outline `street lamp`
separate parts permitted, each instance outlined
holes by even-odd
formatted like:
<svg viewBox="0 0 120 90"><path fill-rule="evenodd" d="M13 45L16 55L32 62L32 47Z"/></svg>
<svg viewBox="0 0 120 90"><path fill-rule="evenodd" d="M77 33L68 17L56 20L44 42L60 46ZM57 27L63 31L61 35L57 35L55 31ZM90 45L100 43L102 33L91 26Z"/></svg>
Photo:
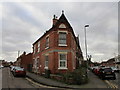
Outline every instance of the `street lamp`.
<svg viewBox="0 0 120 90"><path fill-rule="evenodd" d="M87 66L87 70L88 68L88 60L87 56L88 58L87 51L87 43L86 32L86 28L90 26L89 25L85 25L84 27L85 35L85 46L86 54L86 58L87 62L86 60L87 64L86 62Z"/></svg>
<svg viewBox="0 0 120 90"><path fill-rule="evenodd" d="M87 52L87 44L86 33L86 28L90 26L89 25L85 25L84 27L85 35L85 44L86 56L86 61L87 59L87 55L88 57Z"/></svg>

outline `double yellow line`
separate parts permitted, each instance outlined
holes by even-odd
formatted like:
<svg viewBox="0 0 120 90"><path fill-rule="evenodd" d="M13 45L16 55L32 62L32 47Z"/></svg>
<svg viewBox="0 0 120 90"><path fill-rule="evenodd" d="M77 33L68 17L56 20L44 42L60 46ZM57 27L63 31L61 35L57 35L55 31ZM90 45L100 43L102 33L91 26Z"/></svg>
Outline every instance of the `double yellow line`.
<svg viewBox="0 0 120 90"><path fill-rule="evenodd" d="M45 88L56 88L56 90L58 89L65 90L73 90L71 89L61 88L49 86L43 85L33 81L32 79L26 77L25 79L30 82L34 85Z"/></svg>
<svg viewBox="0 0 120 90"><path fill-rule="evenodd" d="M112 83L107 80L104 80L110 87L111 88L117 89L118 87L118 86Z"/></svg>
<svg viewBox="0 0 120 90"><path fill-rule="evenodd" d="M33 80L29 78L24 78L33 84L40 87L49 88L53 88L55 87L46 86L33 81Z"/></svg>

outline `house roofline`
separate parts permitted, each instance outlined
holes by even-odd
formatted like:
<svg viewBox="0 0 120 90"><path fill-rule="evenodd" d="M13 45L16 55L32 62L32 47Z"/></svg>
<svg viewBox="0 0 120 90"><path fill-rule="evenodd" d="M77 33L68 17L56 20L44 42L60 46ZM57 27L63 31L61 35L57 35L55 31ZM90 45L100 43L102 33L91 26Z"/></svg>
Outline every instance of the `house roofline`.
<svg viewBox="0 0 120 90"><path fill-rule="evenodd" d="M73 30L73 29L68 21L65 16L63 12L62 14L58 20L55 25L51 26L53 27L51 28L47 31L39 38L32 44L34 45L35 44L48 33L54 29L52 28L55 28L59 23L61 19L65 19L68 24L69 28L70 28L73 35L76 43L81 52L82 52L80 46L80 45L77 41L77 39ZM79 38L79 37L78 36L78 38Z"/></svg>

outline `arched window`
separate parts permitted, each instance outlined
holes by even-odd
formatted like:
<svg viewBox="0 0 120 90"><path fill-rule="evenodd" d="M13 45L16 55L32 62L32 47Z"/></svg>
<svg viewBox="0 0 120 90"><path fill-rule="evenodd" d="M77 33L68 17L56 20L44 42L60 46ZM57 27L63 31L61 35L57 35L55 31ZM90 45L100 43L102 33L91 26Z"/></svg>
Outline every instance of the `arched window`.
<svg viewBox="0 0 120 90"><path fill-rule="evenodd" d="M59 28L65 28L67 27L63 24L61 24L60 23Z"/></svg>

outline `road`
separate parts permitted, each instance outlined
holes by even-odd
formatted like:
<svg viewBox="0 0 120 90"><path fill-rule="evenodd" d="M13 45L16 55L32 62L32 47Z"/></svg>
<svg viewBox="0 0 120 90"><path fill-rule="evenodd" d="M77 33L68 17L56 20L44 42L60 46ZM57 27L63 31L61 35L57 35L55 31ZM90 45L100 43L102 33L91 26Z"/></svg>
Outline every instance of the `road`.
<svg viewBox="0 0 120 90"><path fill-rule="evenodd" d="M105 81L100 79L100 78L90 71L89 70L88 74L90 82L90 85L88 85L92 87L90 88L109 88L109 85L105 82L103 82Z"/></svg>
<svg viewBox="0 0 120 90"><path fill-rule="evenodd" d="M28 89L26 88L31 89L33 88L34 90L38 90L39 87L39 90L50 90L48 89L57 90L55 89L60 90L66 90L64 88L60 88L47 86L39 84L26 77L14 77L12 73L10 72L10 68L3 68L1 71L3 72L1 73L0 74L2 78L1 82L2 80L1 84L2 82L2 86L0 86L4 89L3 90L5 89L6 90L5 88L11 89L12 88L24 89L24 88Z"/></svg>
<svg viewBox="0 0 120 90"><path fill-rule="evenodd" d="M112 88L116 89L120 87L118 87L120 84L119 80L120 82L120 73L115 73L116 75L116 79L114 80L110 79L100 80L103 81L108 85L108 88ZM95 79L96 78L91 78L92 82L93 81L97 80L97 78L99 78L98 81L100 78L97 76L95 74L95 77L98 77ZM102 85L104 83L99 84L101 83L97 84L97 82L95 82L97 86L98 85ZM93 77L93 75L89 75L92 76ZM100 81L99 80L99 82L100 82Z"/></svg>
<svg viewBox="0 0 120 90"><path fill-rule="evenodd" d="M0 74L2 78L0 78L0 81L2 81L2 88L40 88L38 89L43 90L43 88L50 88L48 89L52 88L52 90L54 89L54 90L58 89L57 90L59 89L60 90L62 89L63 90L67 90L63 88L59 88L55 87L57 88L52 87L39 84L34 82L28 78L20 77L14 77L10 71L10 69L8 68L3 68L2 70L0 69L2 71L2 75ZM104 81L100 79L95 75L93 73L89 72L90 79L90 83L84 86L87 88L109 88L109 87Z"/></svg>
<svg viewBox="0 0 120 90"><path fill-rule="evenodd" d="M34 85L33 85L29 82L23 77L14 77L10 71L9 68L3 68L2 73L2 79L3 77L2 82L2 88L40 88L38 87Z"/></svg>
<svg viewBox="0 0 120 90"><path fill-rule="evenodd" d="M119 78L120 80L119 76L120 78L120 73L116 73L116 80L108 80L109 84L110 82L112 86L116 88L118 88L118 84L119 86L120 84L119 80L120 82Z"/></svg>

